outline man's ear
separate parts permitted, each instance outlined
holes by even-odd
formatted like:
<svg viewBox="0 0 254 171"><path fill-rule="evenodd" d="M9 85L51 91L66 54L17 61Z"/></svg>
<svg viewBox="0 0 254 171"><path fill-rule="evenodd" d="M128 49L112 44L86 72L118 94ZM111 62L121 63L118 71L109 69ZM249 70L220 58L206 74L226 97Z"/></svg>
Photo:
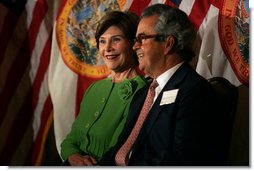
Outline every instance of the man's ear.
<svg viewBox="0 0 254 171"><path fill-rule="evenodd" d="M164 52L165 54L169 54L173 52L173 48L175 43L175 40L173 36L168 36L165 41L165 51Z"/></svg>

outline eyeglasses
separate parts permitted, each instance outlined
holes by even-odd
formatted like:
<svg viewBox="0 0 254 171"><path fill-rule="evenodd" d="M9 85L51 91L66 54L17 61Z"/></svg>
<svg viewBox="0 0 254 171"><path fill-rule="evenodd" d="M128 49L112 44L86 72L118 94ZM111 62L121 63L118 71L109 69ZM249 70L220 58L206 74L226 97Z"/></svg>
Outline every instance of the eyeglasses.
<svg viewBox="0 0 254 171"><path fill-rule="evenodd" d="M156 41L164 41L164 39L166 36L165 35L155 34L147 35L143 34L139 34L138 36L134 38L134 43L138 42L138 43L142 44L142 40L147 39L155 38Z"/></svg>

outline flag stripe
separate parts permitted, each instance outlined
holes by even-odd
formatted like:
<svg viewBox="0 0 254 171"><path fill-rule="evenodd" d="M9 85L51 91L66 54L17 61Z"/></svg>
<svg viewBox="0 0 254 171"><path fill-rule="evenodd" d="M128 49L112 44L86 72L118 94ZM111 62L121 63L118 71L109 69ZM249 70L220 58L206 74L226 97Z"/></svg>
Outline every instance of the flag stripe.
<svg viewBox="0 0 254 171"><path fill-rule="evenodd" d="M51 102L50 96L48 96L46 101L43 107L43 110L41 114L41 125L34 144L32 159L32 163L35 163L35 165L39 165L42 158L43 152L44 146L43 148L44 143L46 140L46 136L50 127L51 122L52 124L53 117L52 108L53 110L52 100Z"/></svg>
<svg viewBox="0 0 254 171"><path fill-rule="evenodd" d="M166 0L165 4L170 6L173 7L177 7L176 4L175 4L169 0Z"/></svg>
<svg viewBox="0 0 254 171"><path fill-rule="evenodd" d="M195 0L195 1L192 8L190 15L189 13L189 18L192 22L194 26L196 29L197 30L198 30L204 19L210 7L212 0Z"/></svg>
<svg viewBox="0 0 254 171"><path fill-rule="evenodd" d="M193 5L194 4L196 0L187 0L189 1L184 0L186 1L181 1L181 2L178 7L180 7L178 8L182 10L188 15L188 17L191 12Z"/></svg>
<svg viewBox="0 0 254 171"><path fill-rule="evenodd" d="M1 42L0 43L0 65L1 65L4 55L5 50L6 48L6 44L12 35L14 29L19 16L24 9L26 2L26 0L12 1L6 0L2 0L0 5L1 11L1 16L2 16L6 15L4 21L3 28L1 28L0 37ZM1 41L4 40L6 41Z"/></svg>
<svg viewBox="0 0 254 171"><path fill-rule="evenodd" d="M48 132L50 127L52 123L53 115L52 111L53 107L51 99L49 95L48 78L48 68L50 59L51 45L52 37L53 23L56 18L58 10L59 4L62 2L57 1L53 1L47 0L48 10L40 29L38 37L35 48L35 56L41 52L40 47L44 47L42 54L39 60L38 59L33 61L33 57L31 61L33 68L30 76L33 81L33 75L40 73L44 73L39 76L34 80L44 80L40 85L32 86L36 88L38 86L37 90L34 90L35 94L39 92L38 100L33 99L33 106L35 107L34 112L33 128L34 132L34 144L32 150L32 155L30 159L33 165L40 165L44 154L44 148L46 141ZM37 63L40 62L39 67L37 67L32 63ZM43 37L48 37L46 43L41 43L46 39Z"/></svg>
<svg viewBox="0 0 254 171"><path fill-rule="evenodd" d="M4 105L1 109L1 113L6 113L7 108L10 101L15 91L12 90L16 90L17 86L21 79L30 61L30 56L35 44L36 37L37 37L40 24L44 17L46 13L46 9L41 6L41 1L37 1L33 11L33 18L27 35L24 41L21 49L15 59L16 59L12 65L10 70L7 74L4 87L3 90L0 95L0 103ZM1 125L4 115L0 115L0 123Z"/></svg>
<svg viewBox="0 0 254 171"><path fill-rule="evenodd" d="M19 142L17 149L13 155L11 160L9 164L7 165L12 166L31 166L31 150L30 150L34 142L32 137L33 133L32 124L33 121L31 117L30 120L30 121L28 126L26 130L23 134L22 138ZM27 160L28 156L30 158Z"/></svg>
<svg viewBox="0 0 254 171"><path fill-rule="evenodd" d="M47 28L45 22L47 22L48 21L43 21L39 30L39 33L36 40L35 47L31 56L30 64L31 64L30 74L31 82L34 82L35 77L38 71L40 71L40 63L43 62L44 58L38 55L45 53L45 48L48 49L48 55L50 55L51 44L52 36L52 27ZM49 58L51 57L46 57Z"/></svg>
<svg viewBox="0 0 254 171"><path fill-rule="evenodd" d="M59 16L61 13L68 0L61 0L61 3L57 14L56 21L58 20Z"/></svg>
<svg viewBox="0 0 254 171"><path fill-rule="evenodd" d="M42 158L44 150L44 146L50 125L52 121L53 114L51 112L53 109L51 100L49 96L48 81L47 73L50 59L51 44L52 38L52 25L48 28L45 27L49 21L45 19L49 17L45 17L44 21L42 23L41 28L39 32L38 39L37 39L34 53L40 53L40 47L44 47L43 51L39 60L36 58L35 62L32 62L33 58L31 60L33 68L33 72L30 74L33 81L34 74L37 74L34 80L33 89L34 94L33 99L34 119L33 123L34 137L34 144L32 157L31 162L32 160L33 165L40 165ZM40 44L46 39L43 38L48 34L50 34L45 44L44 43ZM39 62L39 66L36 66L36 62Z"/></svg>
<svg viewBox="0 0 254 171"><path fill-rule="evenodd" d="M1 50L2 48L2 53L0 58L3 57L3 60L1 60L0 65L0 70L1 74L3 74L1 79L5 81L7 74L4 73L7 73L10 69L11 65L16 59L18 53L26 36L27 32L27 28L30 26L32 19L32 12L29 12L32 11L33 10L35 5L34 1L32 1L27 4L26 3L26 7L19 17L15 17L19 21L15 21L17 20L11 18L7 18L7 26L6 24L7 30L8 30L5 34L5 29L3 32L4 36L8 36L3 38L1 42L7 43L6 44L4 49L4 47L0 48ZM0 85L0 92L1 94L2 88L1 83ZM8 35L8 31L14 31L11 33ZM8 25L12 25L10 29ZM29 10L30 11L28 12L25 10ZM15 23L13 24L8 24L9 23Z"/></svg>
<svg viewBox="0 0 254 171"><path fill-rule="evenodd" d="M126 0L124 8L120 10L122 10L125 11L130 9L130 7L134 0Z"/></svg>
<svg viewBox="0 0 254 171"><path fill-rule="evenodd" d="M165 4L166 0L151 0L148 6L152 5L153 4L160 3L161 4Z"/></svg>
<svg viewBox="0 0 254 171"><path fill-rule="evenodd" d="M27 51L25 50L28 48L27 44L24 43L18 56L16 60L12 66L10 70L7 74L6 81L5 79L5 84L3 90L0 95L0 104L2 104L1 111L1 113L6 113L7 108L14 93L21 80L22 77L28 65L29 57L29 55ZM3 119L4 115L0 115L0 124L2 124Z"/></svg>
<svg viewBox="0 0 254 171"><path fill-rule="evenodd" d="M52 36L49 36L49 37L46 43L40 58L40 63L35 80L34 79L33 90L33 99L32 104L34 112L34 125L33 123L34 131L34 138L36 137L38 130L40 126L40 114L43 107L42 105L38 105L38 101L39 103L43 103L46 97L49 93L48 86L48 82L47 78L48 78L46 74L48 69L50 59L50 55L51 45Z"/></svg>
<svg viewBox="0 0 254 171"><path fill-rule="evenodd" d="M5 26L1 29L0 36L0 40L4 40L5 41L0 41L0 67L2 63L2 62L4 58L5 51L7 46L7 42L9 42L9 38L10 39L15 28L15 26L18 20L16 16L11 12L9 11L5 17L5 18L2 25ZM11 21L13 22L10 22Z"/></svg>
<svg viewBox="0 0 254 171"><path fill-rule="evenodd" d="M207 26L211 20L212 19L219 18L217 17L219 13L219 9L212 4L211 4L209 9L202 23L199 27L198 33L201 39L203 39L204 33L206 30L207 32Z"/></svg>
<svg viewBox="0 0 254 171"><path fill-rule="evenodd" d="M27 27L23 25L28 22L31 23L31 21L30 20L26 20L26 11L24 11L20 17L16 25L15 24L15 29L10 39L11 40L3 40L8 44L7 46L4 53L5 53L4 56L2 63L1 61L0 70L1 76L0 83L1 81L0 88L0 94L1 94L3 90L3 86L7 83L5 82L7 75L7 73L10 72L12 64L13 64L17 57L19 52L22 47L22 43L23 43L26 37L27 33Z"/></svg>
<svg viewBox="0 0 254 171"><path fill-rule="evenodd" d="M8 156L4 156L5 159L3 161L0 157L1 161L8 163L11 159L11 157L16 150L18 146L19 142L18 140L20 140L22 136L22 132L26 132L24 131L26 130L30 120L28 119L22 120L22 118L32 118L33 111L32 107L31 102L34 97L32 91L32 89L30 89L30 91L26 94L28 94L24 104L19 112L16 117L13 123L13 127L11 128L6 142L10 142L11 141L12 143L5 144L4 149L13 149L8 151ZM42 122L41 120L41 125L40 130L42 131L46 131L44 126L48 119L48 116L53 108L52 105L49 95L43 107L43 111L41 115L40 115ZM37 137L37 138L40 137L41 139L41 134L43 133L40 133ZM37 140L37 143L43 143L41 142ZM3 150L3 154L5 154L5 150ZM19 136L15 135L18 133ZM19 121L23 120L22 121L22 122Z"/></svg>
<svg viewBox="0 0 254 171"><path fill-rule="evenodd" d="M27 4L27 11L33 9L33 13L31 16L31 22L27 22L29 27L28 31L26 35L21 48L18 54L14 55L15 58L9 68L11 68L7 71L5 83L0 95L0 101L6 102L4 110L1 106L1 112L6 113L7 108L9 112L11 102L17 97L17 91L19 94L18 88L20 90L21 83L27 81L25 82L30 83L34 82L33 86L27 84L26 87L27 91L22 92L26 97L24 100L25 103L19 105L19 109L14 109L18 112L12 114L13 118L7 118L6 120L7 115L1 115L1 117L5 117L5 123L1 125L1 131L3 131L2 126L7 123L9 127L7 131L5 140L1 144L1 154L0 159L1 163L5 163L8 165L18 150L17 149L19 145L22 140L23 133L31 128L28 128L29 122L33 117L34 110L38 109L38 106L42 106L42 104L37 105L38 103L38 99L43 97L37 93L42 92L49 95L48 90L45 93L45 88L48 86L47 81L47 77L45 77L46 72L48 68L50 55L52 27L52 23L48 23L47 18L52 16L45 17L47 9L47 4L45 4L45 1L37 1L34 7L32 3ZM43 119L41 130L46 131L44 124L48 119L45 115L40 115ZM49 111L48 114L52 111L52 104L50 100L51 106L47 105L43 106L44 111ZM43 44L45 37L48 37L46 45ZM42 52L39 51L44 48L40 58L36 57ZM24 21L24 19L29 18L29 16L19 18ZM8 155L4 155L7 149L12 149L8 151ZM45 19L47 23L41 23L42 19ZM49 25L51 28L51 32L50 30L47 34ZM30 61L31 58L31 69L29 65ZM45 76L44 82L42 86L42 81ZM48 132L44 132L43 137L44 135ZM42 145L43 142L38 142ZM49 34L51 36L45 36ZM12 70L17 72L11 72ZM30 77L28 76L30 71ZM36 64L38 62L41 64ZM14 79L9 79L11 77ZM31 79L29 82L29 77ZM43 101L39 103L44 103Z"/></svg>
<svg viewBox="0 0 254 171"><path fill-rule="evenodd" d="M6 113L3 113L3 116L0 116L4 118L1 122L0 133L2 139L3 137L3 141L0 141L0 153L2 150L6 142L7 136L11 133L9 133L14 126L13 125L13 123L16 118L26 99L27 95L29 92L31 88L30 80L28 74L29 73L28 69L27 69L16 90L14 90L14 92L15 96L13 97L8 105L8 108ZM26 119L30 119L28 118L23 118ZM3 108L2 105L1 108ZM19 121L22 122L22 120Z"/></svg>
<svg viewBox="0 0 254 171"><path fill-rule="evenodd" d="M26 131L30 121L32 117L32 112L33 112L31 107L32 93L33 92L29 91L25 99L24 104L17 114L13 123L10 131L5 142L4 148L2 150L2 154L5 154L0 156L0 161L7 164L11 161L13 155L17 149L20 141L22 139L23 135L24 132Z"/></svg>
<svg viewBox="0 0 254 171"><path fill-rule="evenodd" d="M136 14L140 16L141 13L143 9L147 6L149 5L147 4L149 4L151 0L134 0L130 7L130 11L132 11L136 13Z"/></svg>
<svg viewBox="0 0 254 171"><path fill-rule="evenodd" d="M47 72L49 64L50 58L50 53L51 45L52 35L51 33L44 47L44 49L41 55L40 60L39 66L37 71L36 72L37 75L36 76L33 82L34 82L33 87L33 108L35 111L38 102L40 89L42 86L42 82L44 79L46 71ZM48 90L47 93L48 95Z"/></svg>
<svg viewBox="0 0 254 171"><path fill-rule="evenodd" d="M212 3L212 5L218 8L219 10L223 4L223 1L219 0L213 0Z"/></svg>

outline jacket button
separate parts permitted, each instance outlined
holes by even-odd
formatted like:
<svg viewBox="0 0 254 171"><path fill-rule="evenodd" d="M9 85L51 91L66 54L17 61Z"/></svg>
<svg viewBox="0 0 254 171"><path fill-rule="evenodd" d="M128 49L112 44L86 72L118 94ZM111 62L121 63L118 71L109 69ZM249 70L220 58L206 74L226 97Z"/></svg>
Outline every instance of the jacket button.
<svg viewBox="0 0 254 171"><path fill-rule="evenodd" d="M102 98L101 102L104 103L106 100L106 98Z"/></svg>
<svg viewBox="0 0 254 171"><path fill-rule="evenodd" d="M99 114L98 110L97 112L93 113L95 114L93 115L97 117Z"/></svg>

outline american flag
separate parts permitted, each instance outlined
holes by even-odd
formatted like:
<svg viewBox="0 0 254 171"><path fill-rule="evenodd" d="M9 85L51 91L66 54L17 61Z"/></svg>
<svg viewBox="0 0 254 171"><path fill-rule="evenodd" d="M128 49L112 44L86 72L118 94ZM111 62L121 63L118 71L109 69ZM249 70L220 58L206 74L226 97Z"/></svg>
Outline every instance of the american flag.
<svg viewBox="0 0 254 171"><path fill-rule="evenodd" d="M61 142L68 132L78 112L81 99L86 89L92 82L102 78L90 78L79 75L68 68L63 60L60 47L62 42L57 42L57 37L56 24L61 21L57 19L57 15L62 13L65 5L79 3L89 2L91 1L71 0L11 0L1 0L0 3L0 136L0 165L40 165L44 154L46 141L50 127L54 124L56 147L59 151ZM145 7L156 3L163 3L178 7L187 13L202 40L206 27L211 19L218 16L223 0L119 0L118 1L121 10L129 10L140 14ZM237 77L233 75L233 82L235 79L236 84L241 84Z"/></svg>
<svg viewBox="0 0 254 171"><path fill-rule="evenodd" d="M32 165L32 154L35 153L36 157L41 156L43 149L43 145L53 117L52 113L53 109L48 87L48 69L50 58L53 24L59 2L55 1L47 1L43 0L31 1L22 0L16 1L2 0L0 4L0 77L0 126L0 132L1 136L0 147L0 165Z"/></svg>

